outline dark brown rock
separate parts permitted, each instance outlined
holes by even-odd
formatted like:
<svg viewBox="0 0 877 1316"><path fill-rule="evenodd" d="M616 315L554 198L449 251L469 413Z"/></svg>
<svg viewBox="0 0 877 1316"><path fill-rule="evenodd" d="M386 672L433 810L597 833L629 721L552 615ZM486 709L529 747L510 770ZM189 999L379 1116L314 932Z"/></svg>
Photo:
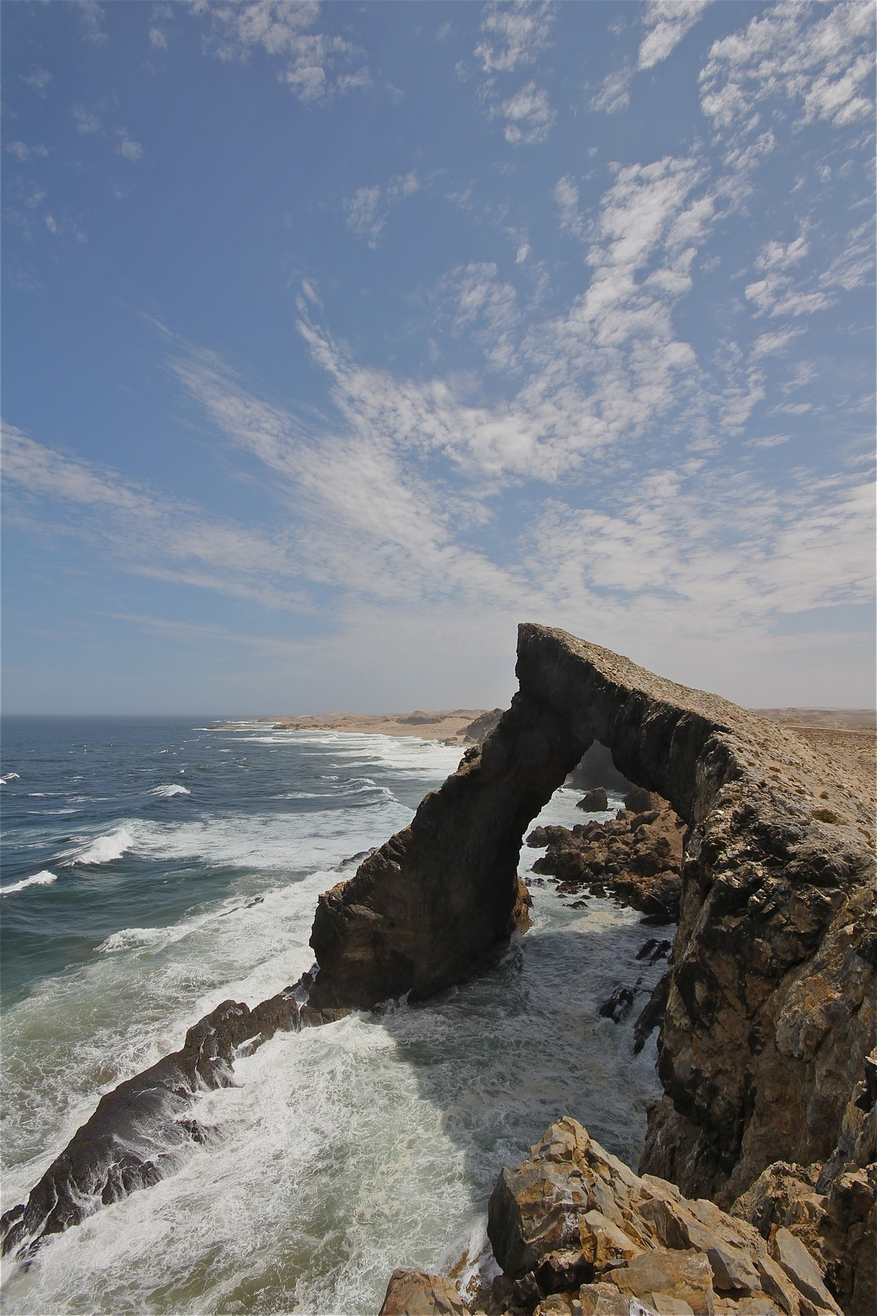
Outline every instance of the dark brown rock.
<svg viewBox="0 0 877 1316"><path fill-rule="evenodd" d="M633 786L624 798L624 807L635 814L643 814L655 808L655 802L651 792L639 786Z"/></svg>
<svg viewBox="0 0 877 1316"><path fill-rule="evenodd" d="M606 790L602 785L591 789L578 803L576 807L586 812L602 812L608 810L609 806Z"/></svg>
<svg viewBox="0 0 877 1316"><path fill-rule="evenodd" d="M656 922L670 923L678 920L679 910L684 825L666 801L648 792L641 792L653 807L638 815L625 808L614 818L602 823L596 820L571 830L556 826L535 829L528 837L528 845L547 845L547 851L533 866L534 873L554 875L570 891L586 889L593 895L607 893L618 902L638 910Z"/></svg>
<svg viewBox="0 0 877 1316"><path fill-rule="evenodd" d="M29 1252L42 1238L76 1224L100 1202L105 1205L155 1182L178 1167L187 1146L204 1139L204 1130L190 1115L194 1096L201 1089L227 1086L232 1080L235 1055L249 1054L278 1031L299 1028L299 1008L290 988L250 1010L244 1003L225 1001L188 1030L183 1047L104 1095L92 1116L74 1135L31 1192L26 1203L10 1208L0 1220L4 1254L17 1248Z"/></svg>

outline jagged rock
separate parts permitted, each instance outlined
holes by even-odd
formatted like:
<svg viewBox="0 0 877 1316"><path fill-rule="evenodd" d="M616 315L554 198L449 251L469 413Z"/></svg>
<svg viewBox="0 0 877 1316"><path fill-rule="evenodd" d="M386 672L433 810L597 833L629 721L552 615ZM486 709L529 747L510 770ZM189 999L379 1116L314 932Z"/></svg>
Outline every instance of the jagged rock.
<svg viewBox="0 0 877 1316"><path fill-rule="evenodd" d="M482 714L464 727L459 732L468 744L481 744L492 732L498 724L503 714L503 710L498 708Z"/></svg>
<svg viewBox="0 0 877 1316"><path fill-rule="evenodd" d="M599 786L589 790L587 794L578 802L576 807L586 812L602 812L609 809L608 799L605 787Z"/></svg>
<svg viewBox="0 0 877 1316"><path fill-rule="evenodd" d="M529 845L546 844L548 852L535 862L533 872L556 876L570 893L586 888L591 894L608 894L618 901L642 912L654 921L673 922L679 917L683 839L683 824L666 800L647 792L639 791L640 802L649 804L647 810L637 814L625 808L614 818L605 822L594 820L571 830L556 826L534 829L527 838Z"/></svg>
<svg viewBox="0 0 877 1316"><path fill-rule="evenodd" d="M608 1278L623 1294L643 1300L654 1307L661 1298L675 1298L687 1303L694 1316L713 1316L715 1294L712 1281L712 1273L707 1257L695 1250L674 1250L655 1248L642 1253L623 1268L611 1271Z"/></svg>
<svg viewBox="0 0 877 1316"><path fill-rule="evenodd" d="M518 694L480 750L468 750L456 774L422 803L411 825L366 860L352 879L321 898L311 938L321 969L311 1002L318 1007L362 1007L407 991L421 997L465 978L505 947L510 933L519 846L526 826L594 740L608 747L620 772L668 802L687 827L679 922L670 969L666 1009L658 1040L659 1074L667 1096L651 1107L642 1168L676 1180L693 1196L715 1196L728 1205L774 1160L823 1165L829 1178L866 1164L862 1129L844 1114L874 1040L874 855L860 830L862 801L846 783L826 779L825 758L794 733L716 697L660 679L617 655L556 630L525 624L518 632ZM599 879L608 890L621 871L607 843L607 864ZM839 821L828 824L819 815L826 806Z"/></svg>
<svg viewBox="0 0 877 1316"><path fill-rule="evenodd" d="M817 1264L803 1243L787 1229L779 1228L773 1238L771 1248L774 1256L800 1293L818 1308L823 1308L843 1316L840 1308L826 1288Z"/></svg>
<svg viewBox="0 0 877 1316"><path fill-rule="evenodd" d="M0 1220L3 1254L20 1247L29 1252L42 1238L76 1224L101 1204L109 1204L139 1188L155 1183L179 1165L186 1146L204 1139L204 1130L190 1115L195 1094L201 1089L227 1086L231 1082L235 1055L250 1053L279 1031L299 1028L299 1007L290 988L250 1010L244 1003L225 1001L186 1032L184 1046L103 1096L91 1118L80 1127L31 1192L26 1203L10 1208Z"/></svg>
<svg viewBox="0 0 877 1316"><path fill-rule="evenodd" d="M488 1230L495 1256L513 1287L493 1291L507 1294L505 1307L526 1313L628 1313L636 1309L651 1313L691 1313L695 1316L778 1316L815 1316L840 1310L825 1284L818 1260L787 1230L774 1231L769 1245L753 1225L730 1215L708 1200L687 1200L675 1185L651 1175L638 1176L594 1141L579 1123L566 1117L552 1126L522 1164L502 1171L489 1201Z"/></svg>
<svg viewBox="0 0 877 1316"><path fill-rule="evenodd" d="M639 1054L642 1050L646 1041L655 1028L659 1027L664 1015L669 987L669 974L664 974L655 986L648 1001L634 1023L634 1054Z"/></svg>
<svg viewBox="0 0 877 1316"><path fill-rule="evenodd" d="M752 1223L766 1240L776 1237L781 1229L791 1231L816 1257L843 1311L853 1316L861 1316L877 1310L877 1284L875 1280L877 1249L867 1243L875 1239L875 1202L877 1198L877 1165L843 1172L831 1178L829 1193L819 1192L819 1166L805 1167L779 1162L767 1168L746 1193L735 1201L731 1213Z"/></svg>
<svg viewBox="0 0 877 1316"><path fill-rule="evenodd" d="M610 996L599 1008L598 1012L601 1017L611 1018L614 1023L621 1023L631 1014L638 985L632 988L625 985L617 986Z"/></svg>
<svg viewBox="0 0 877 1316"><path fill-rule="evenodd" d="M379 1316L468 1316L468 1310L452 1280L444 1276L428 1274L420 1271L400 1268L393 1271Z"/></svg>

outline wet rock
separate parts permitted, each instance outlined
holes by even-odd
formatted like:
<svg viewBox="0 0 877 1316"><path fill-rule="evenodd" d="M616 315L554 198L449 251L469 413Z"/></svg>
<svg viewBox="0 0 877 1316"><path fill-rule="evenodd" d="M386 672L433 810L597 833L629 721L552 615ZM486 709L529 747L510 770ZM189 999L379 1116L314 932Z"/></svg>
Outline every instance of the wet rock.
<svg viewBox="0 0 877 1316"><path fill-rule="evenodd" d="M187 1031L184 1046L103 1096L91 1118L80 1127L31 1192L26 1202L9 1209L0 1220L3 1254L19 1249L24 1256L46 1237L72 1226L96 1209L156 1182L180 1166L188 1145L205 1140L205 1130L191 1115L193 1100L200 1090L230 1085L236 1056L250 1053L280 1030L295 1030L300 1026L299 1007L290 988L250 1010L245 1004L226 1000Z"/></svg>
<svg viewBox="0 0 877 1316"><path fill-rule="evenodd" d="M634 1024L634 1054L639 1054L642 1050L646 1041L651 1034L660 1024L663 1019L669 990L669 974L664 974L655 986L648 1001L638 1016Z"/></svg>
<svg viewBox="0 0 877 1316"><path fill-rule="evenodd" d="M638 910L654 921L669 923L678 919L684 826L667 801L644 791L652 807L646 812L637 814L624 809L615 818L602 823L596 820L570 830L557 826L534 829L528 837L528 845L547 845L547 853L534 863L534 872L556 876L569 892L583 888L593 895L607 893L619 902Z"/></svg>
<svg viewBox="0 0 877 1316"><path fill-rule="evenodd" d="M576 807L584 811L593 813L606 811L609 807L607 794L604 786L599 786L592 789L578 802Z"/></svg>
<svg viewBox="0 0 877 1316"><path fill-rule="evenodd" d="M599 1008L598 1012L601 1017L611 1018L614 1023L621 1023L631 1014L636 994L636 988L621 985L615 988L611 995Z"/></svg>

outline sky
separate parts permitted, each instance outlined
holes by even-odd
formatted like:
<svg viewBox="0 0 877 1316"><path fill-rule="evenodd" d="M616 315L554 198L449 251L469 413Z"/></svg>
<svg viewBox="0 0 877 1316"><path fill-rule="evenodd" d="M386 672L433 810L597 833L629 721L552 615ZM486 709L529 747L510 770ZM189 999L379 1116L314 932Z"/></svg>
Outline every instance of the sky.
<svg viewBox="0 0 877 1316"><path fill-rule="evenodd" d="M6 712L264 714L504 706L513 694L516 624L528 620L566 629L675 680L752 706L874 706L874 9L872 4L679 0L485 3L70 0L2 4L3 365L3 706Z"/></svg>

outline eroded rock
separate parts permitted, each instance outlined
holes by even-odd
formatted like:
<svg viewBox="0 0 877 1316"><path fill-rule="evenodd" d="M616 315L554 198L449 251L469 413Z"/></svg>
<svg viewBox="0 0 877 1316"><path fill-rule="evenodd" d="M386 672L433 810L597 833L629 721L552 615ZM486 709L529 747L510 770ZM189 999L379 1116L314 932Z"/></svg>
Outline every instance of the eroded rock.
<svg viewBox="0 0 877 1316"><path fill-rule="evenodd" d="M193 1099L199 1090L230 1085L236 1055L249 1054L280 1030L287 1031L300 1027L299 1008L292 987L251 1009L241 1002L225 1001L188 1030L183 1047L117 1087L102 1097L93 1115L77 1132L32 1190L26 1202L9 1209L0 1220L3 1252L31 1250L42 1238L67 1229L97 1209L157 1181L180 1165L187 1146L205 1139L206 1133L193 1116Z"/></svg>
<svg viewBox="0 0 877 1316"><path fill-rule="evenodd" d="M535 829L527 837L528 846L547 845L547 853L535 862L533 872L555 876L562 885L562 895L586 890L595 895L606 895L649 916L653 921L675 922L679 916L684 824L665 799L636 787L625 798L645 807L635 812L627 806L613 818L603 822L596 820L567 829L557 826ZM603 804L594 804L593 811L607 807ZM577 805L584 809L587 797Z"/></svg>
<svg viewBox="0 0 877 1316"><path fill-rule="evenodd" d="M511 1286L494 1285L500 1298L494 1310L527 1313L629 1313L636 1310L709 1316L737 1313L759 1316L813 1316L840 1311L826 1284L819 1258L785 1228L773 1232L769 1243L752 1224L726 1213L709 1200L687 1200L673 1184L651 1175L639 1176L594 1141L577 1121L565 1117L552 1126L519 1166L503 1169L489 1201L488 1230L495 1256Z"/></svg>

